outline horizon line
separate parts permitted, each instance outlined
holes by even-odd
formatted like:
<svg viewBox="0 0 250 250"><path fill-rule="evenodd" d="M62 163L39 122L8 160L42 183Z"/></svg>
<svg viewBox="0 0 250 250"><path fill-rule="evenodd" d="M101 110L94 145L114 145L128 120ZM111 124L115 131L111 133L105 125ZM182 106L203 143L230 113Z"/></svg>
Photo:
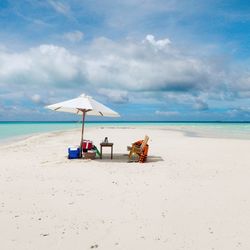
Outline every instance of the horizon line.
<svg viewBox="0 0 250 250"><path fill-rule="evenodd" d="M138 121L129 120L127 121L114 121L111 120L107 121L85 121L85 123L250 123L250 119L249 121L223 121L219 120L209 121L195 121L197 120L189 121L184 120L182 121L159 121L155 120L155 121L150 120L142 121L144 120ZM0 123L14 123L12 122L21 123L29 122L32 123L81 123L81 121L72 120L70 121L54 121L50 120L46 121L24 121L26 120L20 121L7 120L5 121L0 121Z"/></svg>

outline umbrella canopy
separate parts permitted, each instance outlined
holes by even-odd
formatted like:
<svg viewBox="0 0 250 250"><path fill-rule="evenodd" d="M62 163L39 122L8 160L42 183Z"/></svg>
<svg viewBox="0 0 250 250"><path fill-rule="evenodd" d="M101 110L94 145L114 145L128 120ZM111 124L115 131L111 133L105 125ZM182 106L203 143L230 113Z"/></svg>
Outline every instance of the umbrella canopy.
<svg viewBox="0 0 250 250"><path fill-rule="evenodd" d="M46 108L56 111L63 112L74 113L80 115L82 115L82 133L80 145L81 149L81 153L82 151L82 146L83 140L84 126L85 116L86 114L94 116L118 117L120 117L120 115L116 112L102 104L96 101L91 97L84 94L83 94L79 96L79 97L62 102L46 106Z"/></svg>
<svg viewBox="0 0 250 250"><path fill-rule="evenodd" d="M83 94L79 96L79 97L62 102L46 106L46 108L51 109L56 111L73 113L77 114L82 115L82 112L84 112L88 114L88 115L97 116L118 117L120 116L118 113L112 110L106 106L96 101L91 97L84 94Z"/></svg>

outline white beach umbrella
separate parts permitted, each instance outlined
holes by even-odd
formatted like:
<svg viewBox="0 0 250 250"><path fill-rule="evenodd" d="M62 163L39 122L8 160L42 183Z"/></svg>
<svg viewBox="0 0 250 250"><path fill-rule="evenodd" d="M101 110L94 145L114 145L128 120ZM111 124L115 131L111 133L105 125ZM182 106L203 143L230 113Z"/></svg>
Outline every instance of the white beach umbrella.
<svg viewBox="0 0 250 250"><path fill-rule="evenodd" d="M81 153L82 151L82 147L84 128L84 123L86 114L88 115L97 116L116 117L120 117L120 115L116 112L102 104L96 101L91 97L84 94L83 94L79 96L79 97L62 102L61 102L46 106L46 108L57 111L61 112L65 112L74 113L80 115L82 115L82 129L80 146L81 148Z"/></svg>

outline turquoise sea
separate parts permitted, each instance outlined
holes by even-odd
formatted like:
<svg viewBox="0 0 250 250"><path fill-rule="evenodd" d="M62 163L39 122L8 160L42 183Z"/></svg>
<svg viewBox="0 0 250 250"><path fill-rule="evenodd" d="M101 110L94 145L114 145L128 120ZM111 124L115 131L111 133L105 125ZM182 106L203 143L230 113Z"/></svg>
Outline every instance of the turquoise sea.
<svg viewBox="0 0 250 250"><path fill-rule="evenodd" d="M190 136L220 137L225 138L233 138L250 139L250 122L232 122L234 123L226 122L86 122L84 126L89 127L117 126L124 127L128 126L151 127L159 127L162 129L179 130L185 133ZM18 138L38 133L54 131L70 129L81 129L81 122L0 122L0 141L16 138Z"/></svg>

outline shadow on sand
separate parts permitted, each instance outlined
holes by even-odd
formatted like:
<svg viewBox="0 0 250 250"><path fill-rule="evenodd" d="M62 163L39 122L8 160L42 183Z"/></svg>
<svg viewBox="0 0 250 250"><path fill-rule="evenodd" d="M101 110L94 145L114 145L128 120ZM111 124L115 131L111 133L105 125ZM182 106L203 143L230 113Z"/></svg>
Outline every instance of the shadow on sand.
<svg viewBox="0 0 250 250"><path fill-rule="evenodd" d="M125 163L131 163L135 161L129 161L128 154L113 154L113 159L110 158L110 154L103 154L102 159L98 158L95 159L95 161L107 163L108 162ZM151 155L147 157L147 161L144 163L150 163L154 162L163 161L162 157L158 156L153 156Z"/></svg>

